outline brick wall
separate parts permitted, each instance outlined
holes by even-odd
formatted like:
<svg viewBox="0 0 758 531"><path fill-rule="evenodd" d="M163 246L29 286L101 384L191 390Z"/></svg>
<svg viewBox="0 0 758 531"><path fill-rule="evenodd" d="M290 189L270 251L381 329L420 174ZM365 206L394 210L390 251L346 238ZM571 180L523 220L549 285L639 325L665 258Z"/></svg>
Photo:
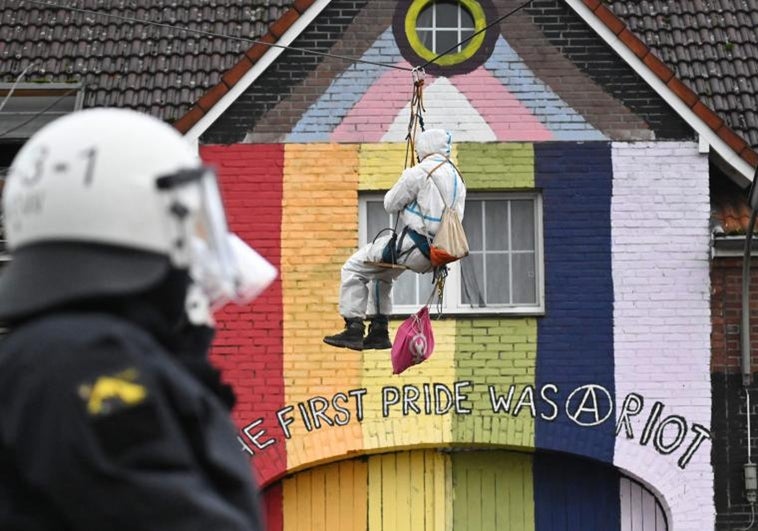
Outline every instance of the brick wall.
<svg viewBox="0 0 758 531"><path fill-rule="evenodd" d="M742 258L718 258L713 261L711 275L713 332L711 337L712 351L712 372L717 373L739 373L741 369L740 338L742 278ZM758 277L756 260L754 257L751 262L752 266L750 288L750 299L751 311L758 313ZM758 347L754 338L751 360L752 366L758 368ZM751 319L751 335L758 338L758 320Z"/></svg>
<svg viewBox="0 0 758 531"><path fill-rule="evenodd" d="M615 464L635 476L653 479L652 484L663 495L671 511L673 529L699 530L713 528L713 470L710 460L710 441L705 440L685 467L681 460L697 435L697 425L708 430L711 423L711 392L709 378L710 343L709 274L709 213L708 158L699 154L695 143L614 143L613 164L614 178L612 214L614 306L614 334L616 401L619 409L633 392L641 398L640 412L630 418L630 432L623 431L616 437ZM669 427L646 440L642 432L663 425ZM659 421L651 420L656 402L661 406ZM670 452L662 453L659 448L670 448ZM681 444L674 443L681 434Z"/></svg>
<svg viewBox="0 0 758 531"><path fill-rule="evenodd" d="M283 184L282 179L284 150L282 145L236 145L232 146L202 146L200 153L205 162L217 167L230 228L280 270L280 277L252 305L242 307L230 305L217 315L217 333L212 351L213 362L223 370L224 378L234 385L238 400L232 416L240 428L241 444L248 455L258 455L264 450L257 445L264 445L270 439L269 435L256 437L264 429L268 434L275 433L277 426L273 417L260 415L262 411L275 411L283 406L285 399L282 358L283 346L283 329L281 228ZM256 460L257 473L262 482L286 471L286 453L283 445L266 446L266 459ZM244 431L261 418L261 422Z"/></svg>
<svg viewBox="0 0 758 531"><path fill-rule="evenodd" d="M604 143L574 144L557 142L535 146L535 185L543 190L543 221L544 225L546 314L538 323L537 384L540 388L550 384L558 386L558 402L564 405L575 388L588 384L601 386L612 395L614 391L614 364L612 319L613 297L611 271L611 237L610 206L612 175L610 144ZM536 442L538 447L571 452L609 463L613 462L614 429L611 422L583 427L563 414L554 421L537 421ZM609 397L598 390L597 399L603 417L610 409ZM583 422L592 423L590 418L581 418Z"/></svg>
<svg viewBox="0 0 758 531"><path fill-rule="evenodd" d="M717 512L716 529L725 530L748 526L751 518L750 508L745 499L743 466L748 460L746 391L742 384L740 347L742 264L742 258L714 258L711 269L711 308L713 327L711 338L712 356L711 368L712 372L713 413L712 424L713 440L711 458L714 466L715 500ZM753 258L751 274L750 296L752 349L753 375L758 367L758 350L755 339L758 335L758 324L755 317L758 313L758 266ZM751 421L752 427L751 448L753 457L758 455L758 446L754 429L758 424L757 396L754 385L749 388L751 396Z"/></svg>
<svg viewBox="0 0 758 531"><path fill-rule="evenodd" d="M532 414L527 388L535 389L537 346L537 322L535 318L481 318L477 319L458 319L456 325L455 380L471 382L469 397L472 413L454 417L453 430L453 441L471 441L530 449L535 447L535 420ZM512 386L514 391L508 411L493 411L492 396L507 397ZM537 402L538 391L532 395Z"/></svg>
<svg viewBox="0 0 758 531"><path fill-rule="evenodd" d="M320 340L343 325L337 313L340 267L357 243L359 191L386 188L397 176L404 153L401 144L314 144L203 146L201 156L218 166L232 228L281 268L280 280L249 308L228 308L219 318L219 334L212 354L241 398L235 413L241 443L264 485L271 485L284 474L352 455L427 445L439 447L485 445L581 455L627 471L656 489L678 529L713 520L711 473L707 440L686 466L677 465L693 435L694 423L710 427L708 227L707 158L698 154L695 143L553 143L484 144L458 143L453 154L474 190L542 190L547 312L541 317L456 317L434 322L435 353L426 363L393 377L388 351L359 352L330 348ZM686 420L687 442L665 453L654 440L640 444L645 415L632 417L633 439L618 434L605 392L620 406L632 392L644 398L647 414L657 401L665 409L653 428L673 414ZM425 410L424 385L465 393L459 409ZM538 466L534 478L535 500L549 500L558 476ZM418 409L404 410L404 399L386 401L386 389L399 393L415 387ZM570 401L571 392L589 384L599 393ZM509 410L494 406L492 393L504 397L513 389ZM728 418L739 417L739 401L729 397ZM724 458L732 468L741 466L742 457L733 451ZM267 490L267 503L276 508L281 490ZM618 482L610 474L602 492L618 492ZM593 425L594 399L604 421ZM671 444L671 430L660 436L665 444ZM360 420L354 396L362 395ZM722 391L714 378L714 397Z"/></svg>

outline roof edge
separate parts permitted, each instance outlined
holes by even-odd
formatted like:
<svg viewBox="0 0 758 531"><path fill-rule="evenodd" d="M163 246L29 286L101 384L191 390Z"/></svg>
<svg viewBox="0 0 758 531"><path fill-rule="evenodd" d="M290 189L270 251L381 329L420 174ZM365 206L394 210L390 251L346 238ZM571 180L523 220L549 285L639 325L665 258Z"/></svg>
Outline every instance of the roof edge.
<svg viewBox="0 0 758 531"><path fill-rule="evenodd" d="M201 136L232 104L280 55L285 50L280 46L289 46L330 2L330 0L296 0L291 8L269 26L269 31L247 50L241 59L223 74L219 83L212 87L179 119L173 125L191 143L196 144Z"/></svg>
<svg viewBox="0 0 758 531"><path fill-rule="evenodd" d="M741 137L734 131L713 111L705 105L697 94L684 84L666 64L658 58L646 44L632 33L623 21L619 18L599 0L566 0L567 4L637 73L727 162L732 166L748 181L752 182L755 169L758 164L758 153Z"/></svg>

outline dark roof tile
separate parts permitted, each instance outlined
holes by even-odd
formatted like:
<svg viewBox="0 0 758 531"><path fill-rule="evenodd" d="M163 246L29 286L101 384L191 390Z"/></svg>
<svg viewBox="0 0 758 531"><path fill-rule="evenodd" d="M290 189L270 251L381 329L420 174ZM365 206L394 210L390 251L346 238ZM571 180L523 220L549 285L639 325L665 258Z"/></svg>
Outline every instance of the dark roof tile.
<svg viewBox="0 0 758 531"><path fill-rule="evenodd" d="M753 148L758 148L758 123L744 116L746 112L754 110L758 91L758 15L758 0L681 0L676 2L664 0L615 0L606 4L652 51L676 72L681 81L691 89L724 120L728 121L737 133L747 140ZM716 123L713 116L707 116L709 123Z"/></svg>
<svg viewBox="0 0 758 531"><path fill-rule="evenodd" d="M15 0L0 0L0 78L0 82L12 82L31 62L39 63L28 71L25 81L81 81L85 86L85 107L118 105L134 107L170 121L179 119L236 64L252 44L243 40L201 35L179 29L126 21L104 16L36 6ZM259 39L294 4L296 0L216 0L211 4L187 6L186 2L162 0L132 0L107 3L97 2L95 9L116 16L140 19L248 39ZM299 0L298 5L307 7L308 0Z"/></svg>

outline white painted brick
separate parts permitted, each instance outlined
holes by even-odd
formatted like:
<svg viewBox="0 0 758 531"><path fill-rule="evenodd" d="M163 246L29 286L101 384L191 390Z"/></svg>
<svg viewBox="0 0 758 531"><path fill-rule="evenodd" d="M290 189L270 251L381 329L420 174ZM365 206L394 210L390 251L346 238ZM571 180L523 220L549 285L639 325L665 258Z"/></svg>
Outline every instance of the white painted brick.
<svg viewBox="0 0 758 531"><path fill-rule="evenodd" d="M646 411L657 400L664 404L663 416L674 414L683 416L687 422L710 426L711 398L709 365L710 355L709 207L707 157L699 154L694 142L640 142L636 143L613 143L614 180L611 219L613 252L615 381L618 404L630 392L641 393L645 399ZM672 529L706 529L714 527L713 472L710 463L710 444L706 441L684 471L675 465L684 447L669 455L658 454L651 445L645 446L621 436L617 440L615 460L617 466L645 482L660 494L670 513ZM644 413L631 421L637 438L647 419Z"/></svg>

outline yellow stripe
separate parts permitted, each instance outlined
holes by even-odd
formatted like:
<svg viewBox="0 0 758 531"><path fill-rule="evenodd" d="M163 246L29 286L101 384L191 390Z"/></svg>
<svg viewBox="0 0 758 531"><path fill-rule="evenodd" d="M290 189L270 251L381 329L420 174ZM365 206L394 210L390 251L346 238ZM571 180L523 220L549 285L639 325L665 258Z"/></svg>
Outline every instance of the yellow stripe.
<svg viewBox="0 0 758 531"><path fill-rule="evenodd" d="M338 349L323 344L322 337L343 327L337 308L341 265L356 248L357 238L358 205L356 192L358 180L358 147L354 145L318 144L285 146L282 228L283 335L285 403L296 408L290 415L296 419L290 426L292 437L287 443L288 470L316 460L338 455L362 447L360 425L354 415L347 426L323 426L308 433L297 406L300 402L307 408L308 399L318 396L331 400L336 392L346 392L360 386L362 362L360 352ZM326 413L333 416L335 412L331 407Z"/></svg>

